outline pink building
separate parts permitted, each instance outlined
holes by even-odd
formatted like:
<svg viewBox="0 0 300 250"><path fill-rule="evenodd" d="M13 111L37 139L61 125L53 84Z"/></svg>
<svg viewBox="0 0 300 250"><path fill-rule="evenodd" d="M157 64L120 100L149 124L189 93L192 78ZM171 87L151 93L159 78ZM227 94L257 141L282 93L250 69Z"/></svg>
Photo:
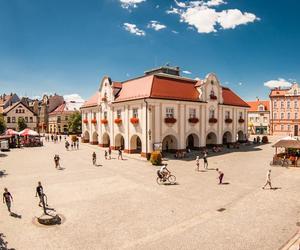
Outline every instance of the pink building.
<svg viewBox="0 0 300 250"><path fill-rule="evenodd" d="M300 124L299 113L300 89L298 84L294 84L289 88L284 89L278 88L272 89L270 93L271 106L270 129L271 134L276 135L290 135L299 136L299 122Z"/></svg>

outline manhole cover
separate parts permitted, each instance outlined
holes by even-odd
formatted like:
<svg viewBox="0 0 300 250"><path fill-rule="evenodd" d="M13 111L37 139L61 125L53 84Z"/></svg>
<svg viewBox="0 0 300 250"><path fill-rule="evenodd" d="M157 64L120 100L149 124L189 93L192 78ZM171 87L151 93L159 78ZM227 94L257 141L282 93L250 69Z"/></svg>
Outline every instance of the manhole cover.
<svg viewBox="0 0 300 250"><path fill-rule="evenodd" d="M225 208L221 208L216 211L221 212L222 212L226 210Z"/></svg>
<svg viewBox="0 0 300 250"><path fill-rule="evenodd" d="M296 225L300 227L300 222L297 222Z"/></svg>

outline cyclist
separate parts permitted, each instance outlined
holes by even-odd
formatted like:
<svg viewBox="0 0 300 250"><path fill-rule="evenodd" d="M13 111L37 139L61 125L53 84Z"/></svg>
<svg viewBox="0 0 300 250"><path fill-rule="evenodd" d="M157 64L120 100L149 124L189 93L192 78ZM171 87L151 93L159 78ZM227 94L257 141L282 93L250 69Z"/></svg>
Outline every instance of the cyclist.
<svg viewBox="0 0 300 250"><path fill-rule="evenodd" d="M167 168L167 164L164 164L160 169L159 173L161 174L163 181L166 181L166 177L171 173Z"/></svg>

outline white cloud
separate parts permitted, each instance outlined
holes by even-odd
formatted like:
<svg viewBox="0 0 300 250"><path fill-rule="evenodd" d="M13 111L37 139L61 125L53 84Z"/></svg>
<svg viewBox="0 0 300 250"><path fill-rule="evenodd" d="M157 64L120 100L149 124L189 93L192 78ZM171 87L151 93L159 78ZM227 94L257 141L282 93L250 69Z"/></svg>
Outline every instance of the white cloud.
<svg viewBox="0 0 300 250"><path fill-rule="evenodd" d="M172 33L177 34L179 34L179 32L175 30L172 30Z"/></svg>
<svg viewBox="0 0 300 250"><path fill-rule="evenodd" d="M146 1L147 0L120 0L121 4L121 7L127 9L132 8L136 8L138 7L138 3L139 4Z"/></svg>
<svg viewBox="0 0 300 250"><path fill-rule="evenodd" d="M239 82L238 85L241 86L244 84L241 82Z"/></svg>
<svg viewBox="0 0 300 250"><path fill-rule="evenodd" d="M285 79L280 78L277 80L270 80L264 83L264 87L265 86L271 89L274 88L280 87L284 88L289 87L293 84L290 82L285 80Z"/></svg>
<svg viewBox="0 0 300 250"><path fill-rule="evenodd" d="M138 36L144 36L146 35L145 31L142 30L138 28L135 24L125 23L124 22L123 26L125 30L129 32Z"/></svg>
<svg viewBox="0 0 300 250"><path fill-rule="evenodd" d="M187 70L183 70L185 71L181 71L185 74L191 74L193 73Z"/></svg>
<svg viewBox="0 0 300 250"><path fill-rule="evenodd" d="M154 31L158 31L166 28L166 25L164 25L160 23L157 21L152 20L147 26L147 27L156 30Z"/></svg>
<svg viewBox="0 0 300 250"><path fill-rule="evenodd" d="M75 94L68 94L63 96L63 97L66 102L70 102L83 103L84 101L82 97L78 94L74 93Z"/></svg>
<svg viewBox="0 0 300 250"><path fill-rule="evenodd" d="M227 4L223 0L195 1L179 2L175 0L177 7L175 8L171 7L167 12L169 14L176 14L180 16L180 21L186 23L192 27L195 27L199 33L208 33L217 32L217 28L229 29L233 29L240 25L254 22L255 21L260 20L256 15L251 13L245 12L244 13L237 9L230 9L226 10L218 11L214 8L222 4Z"/></svg>

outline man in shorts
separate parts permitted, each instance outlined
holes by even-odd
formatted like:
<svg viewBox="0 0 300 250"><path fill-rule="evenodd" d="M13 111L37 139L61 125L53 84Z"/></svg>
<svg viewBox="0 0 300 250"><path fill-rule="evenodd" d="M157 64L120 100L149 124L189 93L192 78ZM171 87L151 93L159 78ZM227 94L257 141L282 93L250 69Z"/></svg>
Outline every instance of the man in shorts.
<svg viewBox="0 0 300 250"><path fill-rule="evenodd" d="M39 199L39 205L41 208L42 204L41 206L42 202L43 196L43 188L40 181L39 183L38 181L38 186L36 188L36 196L35 194L36 198L38 195Z"/></svg>
<svg viewBox="0 0 300 250"><path fill-rule="evenodd" d="M13 201L13 197L12 196L6 187L5 189L4 187L3 199L3 203L6 203L9 213L11 214L11 202Z"/></svg>

